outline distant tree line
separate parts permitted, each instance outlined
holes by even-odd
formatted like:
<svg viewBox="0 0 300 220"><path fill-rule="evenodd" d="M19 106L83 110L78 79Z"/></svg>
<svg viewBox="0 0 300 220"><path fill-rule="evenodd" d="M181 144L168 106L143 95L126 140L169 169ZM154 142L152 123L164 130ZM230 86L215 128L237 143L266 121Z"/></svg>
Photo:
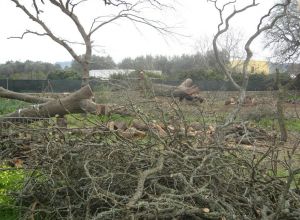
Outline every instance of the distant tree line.
<svg viewBox="0 0 300 220"><path fill-rule="evenodd" d="M181 79L191 78L196 81L199 80L224 80L224 74L219 69L216 63L215 57L212 51L208 51L204 54L196 53L196 54L167 57L168 56L153 56L149 55L145 56L139 56L135 58L124 58L121 62L117 63L109 56L92 56L90 69L131 69L136 70L133 74L137 75L140 70L159 70L163 73L162 78L169 80L183 80ZM9 61L4 64L0 64L0 79L27 79L31 80L38 79L48 79L52 80L63 79L81 79L82 70L80 65L75 61L72 61L69 67L62 68L60 65L43 62L39 62L27 61L23 62L15 61ZM262 74L250 74L250 81L256 81L259 83L264 83L272 87L274 80L272 75L267 76ZM229 54L225 51L221 52L223 62L229 65L230 61ZM238 82L242 79L240 73L236 73L232 75ZM284 82L289 80L288 74L283 74ZM123 77L116 75L112 77L120 79ZM155 74L149 76L156 78Z"/></svg>
<svg viewBox="0 0 300 220"><path fill-rule="evenodd" d="M210 51L205 54L195 53L197 54L166 57L168 56L153 56L149 55L145 56L139 56L135 58L125 58L119 63L115 63L111 56L100 56L92 55L90 69L133 69L138 71L141 70L160 70L164 74L165 78L172 79L178 79L178 80L189 77L196 80L207 79L222 79L223 76L216 65L215 59L212 51ZM39 62L27 61L23 62L15 61L10 61L0 65L0 78L19 79L79 79L82 72L82 67L76 61L72 61L70 66L63 69L60 65L43 62ZM222 53L225 62L229 63L229 57L226 52Z"/></svg>
<svg viewBox="0 0 300 220"><path fill-rule="evenodd" d="M49 73L56 71L60 69L60 66L49 63L43 62L37 62L27 60L27 61L23 62L17 61L8 61L4 64L0 64L0 78L5 79L7 78L12 79L45 79Z"/></svg>
<svg viewBox="0 0 300 220"><path fill-rule="evenodd" d="M178 56L171 56L171 57L159 55L160 56L145 55L147 56L139 56L135 58L127 57L117 64L113 60L110 56L102 57L96 56L92 56L91 63L91 69L133 69L138 71L141 70L160 70L163 74L166 79L170 79L179 80L189 77L195 80L210 79L223 79L223 74L219 70L216 64L215 57L212 51L209 51L204 54L198 53L189 55L185 54ZM229 64L230 60L229 54L225 51L222 51L221 55L225 63ZM71 65L71 69L78 72L82 71L80 66L77 62L73 61Z"/></svg>
<svg viewBox="0 0 300 220"><path fill-rule="evenodd" d="M4 79L27 80L35 80L56 79L81 79L81 76L79 72L69 68L62 69L59 64L55 64L44 62L37 61L37 62L27 60L27 61L23 62L17 61L8 61L4 64L0 64L0 79Z"/></svg>

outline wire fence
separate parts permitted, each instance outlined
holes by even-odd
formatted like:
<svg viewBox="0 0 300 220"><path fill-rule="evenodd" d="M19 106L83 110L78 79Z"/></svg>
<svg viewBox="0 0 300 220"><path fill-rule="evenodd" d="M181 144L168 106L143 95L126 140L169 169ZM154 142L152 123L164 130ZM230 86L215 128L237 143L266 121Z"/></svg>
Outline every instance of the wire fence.
<svg viewBox="0 0 300 220"><path fill-rule="evenodd" d="M42 117L3 117L0 123L0 135L10 135L12 131L15 132L19 130L23 130L25 127L27 131L30 128L27 126L34 122L39 122L39 130L42 126L43 127L47 128L50 124L54 124L53 119L46 117L48 118Z"/></svg>
<svg viewBox="0 0 300 220"><path fill-rule="evenodd" d="M20 80L0 79L0 86L9 90L17 92L39 93L44 92L72 92L78 90L81 86L81 80ZM235 91L235 89L231 83L232 82L221 80L204 80L200 81L194 81L194 84L198 86L202 91ZM130 87L130 85L135 85L138 79L134 78L129 78L125 80L111 80L91 79L90 84L93 89L115 85ZM247 89L250 91L265 91L270 90L270 83L262 80L250 80ZM157 83L176 86L182 82L178 80L172 80L152 79L152 83Z"/></svg>

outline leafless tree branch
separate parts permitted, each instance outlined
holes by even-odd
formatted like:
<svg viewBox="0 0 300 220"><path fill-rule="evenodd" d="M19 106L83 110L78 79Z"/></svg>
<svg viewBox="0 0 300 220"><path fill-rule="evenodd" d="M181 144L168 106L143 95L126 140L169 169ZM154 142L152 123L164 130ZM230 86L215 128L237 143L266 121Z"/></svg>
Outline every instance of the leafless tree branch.
<svg viewBox="0 0 300 220"><path fill-rule="evenodd" d="M256 31L253 35L249 37L244 47L246 52L246 58L243 64L243 68L242 72L243 76L242 84L240 86L232 77L231 70L227 68L220 58L219 51L217 43L219 37L223 34L228 31L229 27L229 23L232 18L238 14L243 12L250 8L258 6L255 0L251 3L238 10L234 8L233 12L229 14L225 19L224 16L224 12L225 8L235 2L227 2L221 9L217 5L217 1L212 1L208 0L214 3L215 7L219 12L220 18L220 22L218 26L218 31L213 40L213 47L216 58L219 65L221 69L231 82L238 91L240 91L239 102L238 106L228 117L227 121L224 126L226 126L233 121L239 111L241 106L244 101L246 94L246 90L248 83L248 71L247 69L251 58L253 54L250 48L253 41L262 33L274 27L277 21L282 17L286 15L287 6L292 2L289 0L282 4L276 4L269 10L267 14L263 16L260 20ZM282 13L278 15L273 18L271 23L263 26L263 20L270 16L272 11L277 7L281 7L284 9Z"/></svg>
<svg viewBox="0 0 300 220"><path fill-rule="evenodd" d="M122 0L104 1L104 5L110 5L120 8L118 15L110 16L99 16L94 19L88 31L86 31L78 16L75 14L74 10L79 7L83 2L87 3L87 0L71 1L73 0L49 0L50 5L44 6L44 0L39 5L37 0L32 0L34 12L31 12L29 7L17 0L10 0L19 8L32 20L40 25L45 32L45 34L40 34L39 32L26 30L21 37L11 37L14 38L18 38L22 39L25 35L30 33L41 36L49 36L54 41L64 47L78 63L82 66L83 72L83 84L88 83L89 73L89 66L91 61L93 42L91 38L94 33L104 26L121 18L125 18L135 23L142 24L153 28L162 34L168 34L172 33L164 23L144 17L140 14L142 9L137 9L138 6L147 5L157 9L168 6L156 0L150 0L136 1L135 3L131 3ZM75 52L71 46L74 42L59 38L39 16L42 11L42 6L44 10L51 5L57 8L67 17L71 19L73 23L76 27L84 43L85 48L85 52L84 56L80 56ZM105 17L109 17L107 20L99 21Z"/></svg>

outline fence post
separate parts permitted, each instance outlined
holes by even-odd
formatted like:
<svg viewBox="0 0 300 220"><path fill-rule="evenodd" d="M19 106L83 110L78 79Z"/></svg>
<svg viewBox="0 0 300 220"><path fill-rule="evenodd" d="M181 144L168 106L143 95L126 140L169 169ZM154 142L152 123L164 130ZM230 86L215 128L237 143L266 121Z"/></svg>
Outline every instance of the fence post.
<svg viewBox="0 0 300 220"><path fill-rule="evenodd" d="M6 78L6 89L9 90L9 87L8 78Z"/></svg>

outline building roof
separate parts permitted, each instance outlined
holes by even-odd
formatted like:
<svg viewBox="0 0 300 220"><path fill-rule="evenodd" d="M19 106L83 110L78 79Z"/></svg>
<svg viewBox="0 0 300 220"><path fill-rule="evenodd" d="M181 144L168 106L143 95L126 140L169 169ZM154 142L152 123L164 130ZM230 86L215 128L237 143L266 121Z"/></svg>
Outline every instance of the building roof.
<svg viewBox="0 0 300 220"><path fill-rule="evenodd" d="M128 74L136 70L130 69L104 69L102 70L91 70L89 71L89 75L90 77L101 78L108 79L111 75L116 74Z"/></svg>

